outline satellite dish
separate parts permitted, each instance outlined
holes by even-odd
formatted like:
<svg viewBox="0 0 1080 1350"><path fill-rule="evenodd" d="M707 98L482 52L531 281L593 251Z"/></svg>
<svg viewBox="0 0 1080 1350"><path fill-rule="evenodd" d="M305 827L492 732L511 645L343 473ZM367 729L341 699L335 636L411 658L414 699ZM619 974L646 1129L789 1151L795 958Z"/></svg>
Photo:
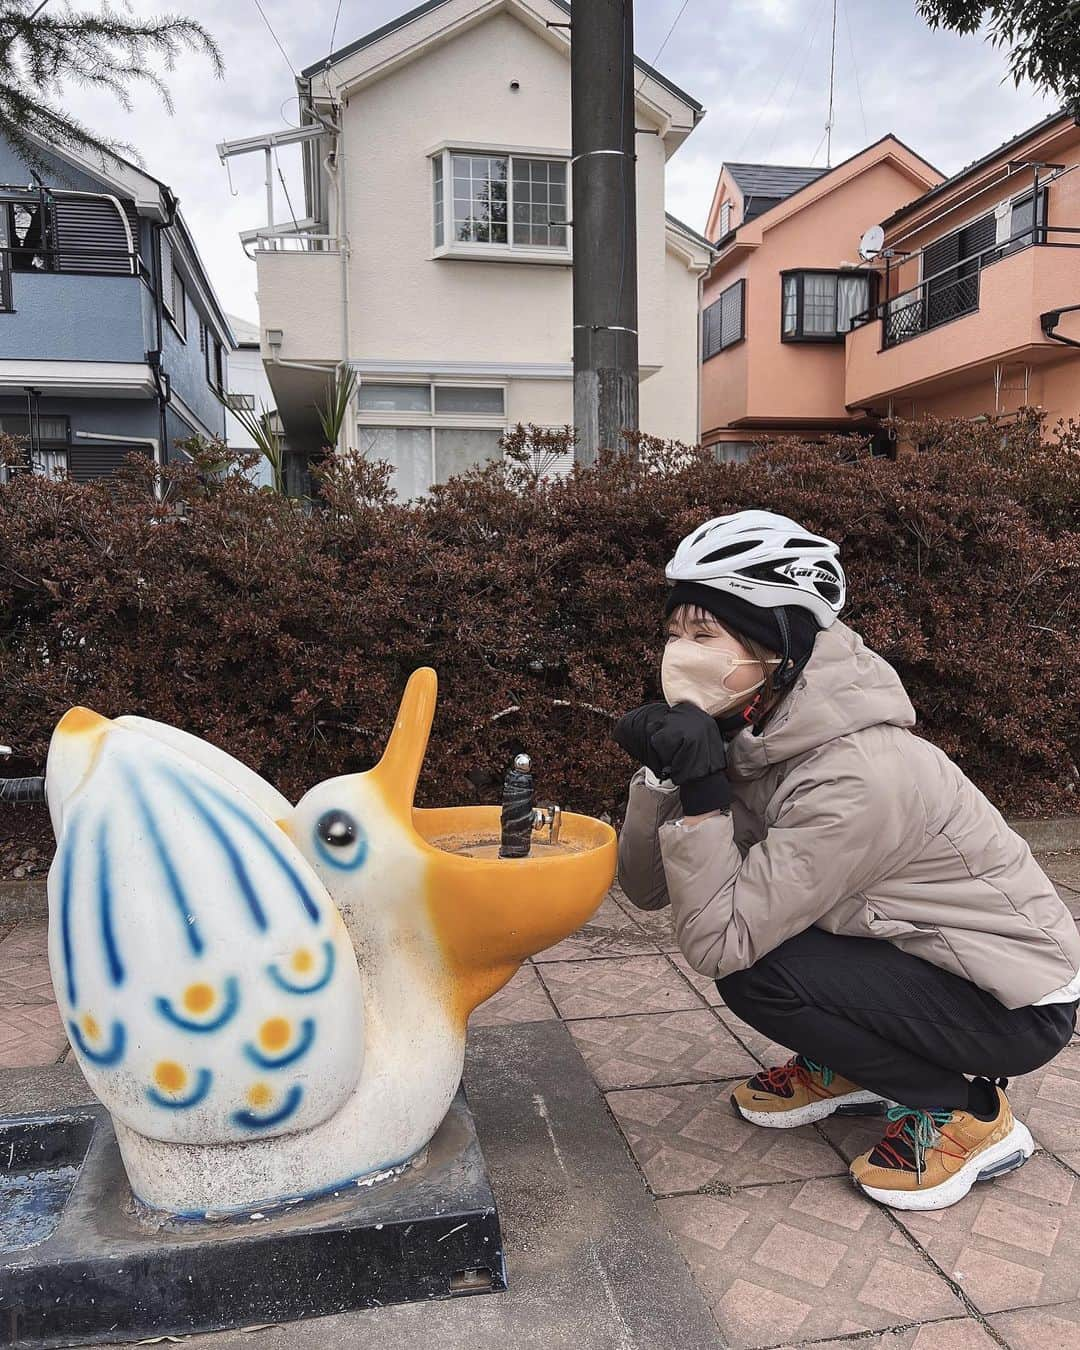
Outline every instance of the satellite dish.
<svg viewBox="0 0 1080 1350"><path fill-rule="evenodd" d="M880 254L884 246L884 231L881 225L873 225L866 230L861 237L858 248L859 255L865 261L870 262Z"/></svg>

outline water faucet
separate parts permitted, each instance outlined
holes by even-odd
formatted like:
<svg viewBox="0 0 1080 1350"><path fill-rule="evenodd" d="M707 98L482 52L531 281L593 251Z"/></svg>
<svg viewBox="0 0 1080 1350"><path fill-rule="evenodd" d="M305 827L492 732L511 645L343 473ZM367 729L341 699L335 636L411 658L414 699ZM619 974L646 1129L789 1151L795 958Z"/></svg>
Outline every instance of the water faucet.
<svg viewBox="0 0 1080 1350"><path fill-rule="evenodd" d="M557 805L533 806L534 787L531 760L527 754L518 754L504 780L501 822L501 840L499 857L504 858L523 858L530 854L533 831L548 830L548 844L556 844L560 837L562 818L561 808Z"/></svg>

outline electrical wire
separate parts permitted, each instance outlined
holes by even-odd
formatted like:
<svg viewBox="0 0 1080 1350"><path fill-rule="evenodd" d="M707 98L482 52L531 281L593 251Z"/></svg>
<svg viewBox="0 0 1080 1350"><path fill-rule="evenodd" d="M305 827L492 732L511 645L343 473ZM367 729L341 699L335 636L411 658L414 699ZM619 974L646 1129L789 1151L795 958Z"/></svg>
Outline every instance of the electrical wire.
<svg viewBox="0 0 1080 1350"><path fill-rule="evenodd" d="M342 0L338 0L332 27L329 45L329 52L333 54L335 37L342 6Z"/></svg>
<svg viewBox="0 0 1080 1350"><path fill-rule="evenodd" d="M771 154L777 137L802 82L816 38L821 18L828 7L830 0L823 0L818 9L803 60L786 102L777 123L765 155L766 161Z"/></svg>
<svg viewBox="0 0 1080 1350"><path fill-rule="evenodd" d="M865 141L869 140L867 125L856 58L854 48L847 0L842 0L842 6L853 70Z"/></svg>
<svg viewBox="0 0 1080 1350"><path fill-rule="evenodd" d="M758 111L750 130L744 137L732 161L738 163L755 135L764 113L771 109L780 85L789 71L789 59L810 30L811 18L807 18L795 40L786 51L780 69L773 87L764 103L759 104Z"/></svg>
<svg viewBox="0 0 1080 1350"><path fill-rule="evenodd" d="M265 25L290 69L295 79L298 78L296 69L282 44L278 38L259 0L252 0L261 16Z"/></svg>
<svg viewBox="0 0 1080 1350"><path fill-rule="evenodd" d="M684 0L657 52L652 61L653 68L657 68L659 61L683 15L690 4L690 0ZM636 89L639 94L649 76L645 73Z"/></svg>

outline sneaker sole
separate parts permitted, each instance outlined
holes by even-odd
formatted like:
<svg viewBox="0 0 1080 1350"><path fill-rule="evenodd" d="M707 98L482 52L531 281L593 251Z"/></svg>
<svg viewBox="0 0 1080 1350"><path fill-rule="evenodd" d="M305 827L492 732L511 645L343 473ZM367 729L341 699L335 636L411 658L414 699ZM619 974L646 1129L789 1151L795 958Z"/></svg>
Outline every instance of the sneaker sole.
<svg viewBox="0 0 1080 1350"><path fill-rule="evenodd" d="M1035 1146L1029 1130L1021 1121L1014 1121L1013 1129L1002 1141L979 1154L946 1181L927 1191L895 1191L863 1185L852 1173L851 1178L857 1189L870 1198L890 1208L917 1211L931 1211L951 1207L965 1197L976 1182L991 1179L1019 1168L1032 1156Z"/></svg>
<svg viewBox="0 0 1080 1350"><path fill-rule="evenodd" d="M785 1111L757 1112L745 1108L739 1104L733 1094L730 1099L734 1112L749 1123L766 1128L793 1128L814 1123L835 1114L842 1115L880 1115L894 1103L867 1091L860 1091L840 1097L815 1101L804 1106Z"/></svg>

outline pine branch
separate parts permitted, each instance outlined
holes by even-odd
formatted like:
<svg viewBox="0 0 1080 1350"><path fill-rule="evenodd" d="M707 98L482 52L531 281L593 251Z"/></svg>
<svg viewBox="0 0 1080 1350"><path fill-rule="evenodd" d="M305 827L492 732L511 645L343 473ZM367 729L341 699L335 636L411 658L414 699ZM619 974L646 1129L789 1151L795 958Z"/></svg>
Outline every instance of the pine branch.
<svg viewBox="0 0 1080 1350"><path fill-rule="evenodd" d="M127 111L132 107L130 89L136 84L152 87L170 113L174 111L169 89L153 61L171 73L185 51L207 56L218 79L225 73L220 50L209 32L194 20L173 13L140 20L106 2L94 13L47 7L30 20L40 0L8 0L0 5L0 133L23 159L40 172L53 169L37 140L63 148L95 153L105 159L119 154L139 158L128 144L99 136L59 106L64 84L108 90Z"/></svg>

